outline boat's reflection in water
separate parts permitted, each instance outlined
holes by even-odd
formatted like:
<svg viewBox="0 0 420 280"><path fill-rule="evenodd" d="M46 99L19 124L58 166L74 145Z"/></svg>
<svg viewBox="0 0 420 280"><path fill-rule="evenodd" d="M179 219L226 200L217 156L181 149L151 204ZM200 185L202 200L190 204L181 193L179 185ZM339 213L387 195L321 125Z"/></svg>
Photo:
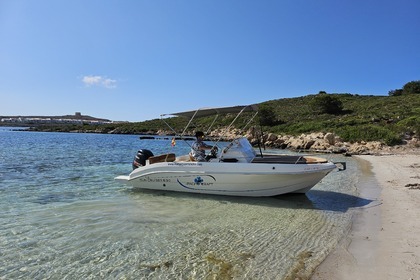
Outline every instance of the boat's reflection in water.
<svg viewBox="0 0 420 280"><path fill-rule="evenodd" d="M332 191L319 190L313 189L305 194L295 193L291 193L269 197L241 197L217 195L198 194L144 189L133 188L125 190L133 196L141 196L142 194L150 196L174 198L182 198L182 200L204 200L222 203L244 204L278 208L299 209L309 209L330 211L339 212L346 212L352 208L362 207L370 204L372 200L349 194Z"/></svg>

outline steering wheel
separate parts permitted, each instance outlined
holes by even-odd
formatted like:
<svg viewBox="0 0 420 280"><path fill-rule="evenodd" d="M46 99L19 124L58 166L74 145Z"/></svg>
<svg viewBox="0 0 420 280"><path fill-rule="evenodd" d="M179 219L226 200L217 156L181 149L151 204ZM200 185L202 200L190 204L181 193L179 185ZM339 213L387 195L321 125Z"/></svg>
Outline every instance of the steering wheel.
<svg viewBox="0 0 420 280"><path fill-rule="evenodd" d="M217 145L216 147L215 145L210 151L211 156L216 157L217 157L218 149Z"/></svg>

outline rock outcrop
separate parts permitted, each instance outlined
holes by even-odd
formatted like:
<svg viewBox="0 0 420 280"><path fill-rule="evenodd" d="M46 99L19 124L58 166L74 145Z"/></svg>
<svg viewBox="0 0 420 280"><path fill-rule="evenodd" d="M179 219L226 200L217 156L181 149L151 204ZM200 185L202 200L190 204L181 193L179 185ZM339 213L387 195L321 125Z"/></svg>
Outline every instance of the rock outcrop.
<svg viewBox="0 0 420 280"><path fill-rule="evenodd" d="M400 152L418 151L420 146L420 139L414 138L405 141L404 145L401 145L390 147L381 142L377 141L365 142L366 141L356 142L345 142L338 136L333 133L323 133L319 133L303 134L299 136L282 135L278 135L271 133L263 136L263 143L266 147L296 150L303 150L313 152L340 153L350 155L386 154ZM246 136L253 145L259 142L255 137L253 131L248 131Z"/></svg>

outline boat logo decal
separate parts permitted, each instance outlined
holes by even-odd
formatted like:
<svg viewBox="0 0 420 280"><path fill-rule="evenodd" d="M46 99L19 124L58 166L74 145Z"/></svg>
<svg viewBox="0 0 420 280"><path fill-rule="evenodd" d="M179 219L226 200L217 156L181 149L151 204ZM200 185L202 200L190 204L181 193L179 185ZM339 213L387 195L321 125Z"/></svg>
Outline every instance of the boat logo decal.
<svg viewBox="0 0 420 280"><path fill-rule="evenodd" d="M206 187L210 187L213 186L216 181L215 177L210 175L206 175L202 176L197 176L195 177L189 176L184 179L185 178L178 178L177 180L180 185L185 188L195 190L199 190Z"/></svg>
<svg viewBox="0 0 420 280"><path fill-rule="evenodd" d="M199 176L195 178L194 181L196 184L200 184L204 182L204 180Z"/></svg>

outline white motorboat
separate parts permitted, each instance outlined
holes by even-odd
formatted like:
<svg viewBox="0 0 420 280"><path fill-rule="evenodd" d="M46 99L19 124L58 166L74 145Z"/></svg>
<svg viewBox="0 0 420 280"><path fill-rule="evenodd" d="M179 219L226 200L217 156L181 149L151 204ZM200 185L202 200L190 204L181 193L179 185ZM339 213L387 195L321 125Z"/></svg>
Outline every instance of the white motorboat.
<svg viewBox="0 0 420 280"><path fill-rule="evenodd" d="M238 196L273 196L288 193L304 193L308 191L330 172L337 167L336 163L320 157L304 155L288 155L266 154L256 151L246 137L238 137L224 147L220 147L220 152L208 161L204 162L196 162L189 154L177 156L173 153L163 154L155 156L148 150L140 150L133 171L128 175L119 176L115 179L137 188L207 194ZM184 133L193 119L198 117L229 113L237 113L236 117L225 131L228 131L232 125L243 112L254 111L246 127L257 114L256 106L234 106L236 107L212 108L206 108L193 111L172 114L168 115L190 117L190 120L183 132ZM214 146L220 146L221 142L217 141ZM163 117L167 115L161 115L163 121L167 124ZM344 168L345 170L345 163L341 163Z"/></svg>

